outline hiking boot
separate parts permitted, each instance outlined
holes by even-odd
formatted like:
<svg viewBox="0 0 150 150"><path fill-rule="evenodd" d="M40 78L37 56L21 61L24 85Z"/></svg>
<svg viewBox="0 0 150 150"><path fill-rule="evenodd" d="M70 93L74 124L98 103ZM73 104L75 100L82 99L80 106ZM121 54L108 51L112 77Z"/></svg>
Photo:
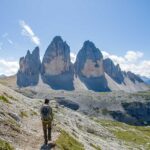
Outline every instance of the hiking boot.
<svg viewBox="0 0 150 150"><path fill-rule="evenodd" d="M48 140L51 141L51 137L52 136L48 137Z"/></svg>
<svg viewBox="0 0 150 150"><path fill-rule="evenodd" d="M44 144L47 145L48 143L48 141L45 141Z"/></svg>

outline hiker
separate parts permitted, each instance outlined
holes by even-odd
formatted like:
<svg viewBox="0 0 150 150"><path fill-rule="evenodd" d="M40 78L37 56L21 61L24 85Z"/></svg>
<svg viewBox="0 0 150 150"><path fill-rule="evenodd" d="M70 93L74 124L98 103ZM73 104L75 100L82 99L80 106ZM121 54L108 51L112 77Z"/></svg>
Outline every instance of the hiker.
<svg viewBox="0 0 150 150"><path fill-rule="evenodd" d="M52 122L53 118L52 109L49 104L49 99L45 99L45 101L41 108L40 113L41 111L41 117L43 128L44 138L46 146L48 143L48 139L50 142L51 138L51 134Z"/></svg>

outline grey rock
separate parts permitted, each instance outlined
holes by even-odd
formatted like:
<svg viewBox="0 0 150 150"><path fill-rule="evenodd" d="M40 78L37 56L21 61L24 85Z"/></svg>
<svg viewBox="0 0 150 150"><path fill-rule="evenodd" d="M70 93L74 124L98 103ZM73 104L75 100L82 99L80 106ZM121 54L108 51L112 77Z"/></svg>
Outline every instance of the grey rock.
<svg viewBox="0 0 150 150"><path fill-rule="evenodd" d="M126 74L129 79L133 82L135 83L136 81L141 83L144 82L139 76L135 74L130 71L129 70Z"/></svg>
<svg viewBox="0 0 150 150"><path fill-rule="evenodd" d="M52 88L58 90L56 89L72 90L74 89L73 82L73 74L74 76L73 70L73 66L70 60L70 48L66 42L64 42L60 36L56 36L48 47L43 58L41 69L41 75L43 82L47 84Z"/></svg>
<svg viewBox="0 0 150 150"><path fill-rule="evenodd" d="M122 106L125 111L119 111L121 110L115 111L108 111L108 112L115 120L126 123L131 125L135 125L142 126L150 125L150 116L149 118L150 112L150 102L124 102L123 101Z"/></svg>
<svg viewBox="0 0 150 150"><path fill-rule="evenodd" d="M109 91L109 89L107 85L107 82L105 78L103 66L103 58L102 54L99 49L95 47L94 43L93 43L90 41L85 41L82 48L81 49L77 55L76 61L75 64L75 71L76 77L79 77L81 81L85 84L88 89L96 91Z"/></svg>
<svg viewBox="0 0 150 150"><path fill-rule="evenodd" d="M11 112L9 114L15 121L20 122L21 120L21 119L18 115L18 114Z"/></svg>
<svg viewBox="0 0 150 150"><path fill-rule="evenodd" d="M110 58L106 58L103 62L104 66L104 71L114 80L118 83L120 84L124 82L124 79L123 72L122 72L120 67L118 63L116 66Z"/></svg>
<svg viewBox="0 0 150 150"><path fill-rule="evenodd" d="M39 51L39 47L36 47L31 54L29 50L28 51L25 57L21 57L19 63L20 67L17 74L17 85L20 87L24 87L37 85L39 80L39 76L41 64L40 60Z"/></svg>

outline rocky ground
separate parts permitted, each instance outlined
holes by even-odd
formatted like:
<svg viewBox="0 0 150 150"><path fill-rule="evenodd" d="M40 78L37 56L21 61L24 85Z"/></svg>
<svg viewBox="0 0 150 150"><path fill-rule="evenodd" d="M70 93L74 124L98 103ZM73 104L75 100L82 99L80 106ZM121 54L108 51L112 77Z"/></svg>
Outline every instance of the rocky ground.
<svg viewBox="0 0 150 150"><path fill-rule="evenodd" d="M141 93L128 93L120 92L102 93L74 91L75 92L58 91L54 91L50 90L49 93L39 92L35 90L27 89L18 90L17 92L3 85L0 85L0 149L6 149L10 150L14 149L23 150L46 150L50 149L57 150L85 150L118 150L139 149L146 150L150 149L150 129L148 119L150 118L145 118L145 123L141 126L128 125L131 123L136 123L134 122L126 122L129 124L123 123L127 120L121 120L122 122L118 122L116 118L113 118L112 111L117 112L119 111L124 112L124 114L133 117L130 113L125 113L129 107L123 107L122 103L127 102L125 103L141 102L140 106L145 110L145 106L149 113L149 107L148 103L150 99L150 95L149 92ZM53 108L55 118L53 124L52 139L54 140L47 146L43 145L43 135L41 122L39 113L39 109L45 97L51 98L51 105ZM132 104L131 106L135 106L135 112L138 113L139 104L135 103L134 105ZM147 115L147 112L141 115ZM52 147L52 143L56 145ZM146 106L141 104L147 104ZM134 116L135 120L137 118Z"/></svg>

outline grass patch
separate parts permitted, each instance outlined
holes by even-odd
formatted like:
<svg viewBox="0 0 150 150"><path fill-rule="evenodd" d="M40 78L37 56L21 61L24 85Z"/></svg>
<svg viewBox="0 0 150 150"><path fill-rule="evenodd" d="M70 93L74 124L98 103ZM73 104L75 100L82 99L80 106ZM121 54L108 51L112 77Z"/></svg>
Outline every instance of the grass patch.
<svg viewBox="0 0 150 150"><path fill-rule="evenodd" d="M37 116L39 114L35 111L31 110L31 115L33 116Z"/></svg>
<svg viewBox="0 0 150 150"><path fill-rule="evenodd" d="M150 91L142 91L137 93L131 94L134 96L139 96L146 100L150 100Z"/></svg>
<svg viewBox="0 0 150 150"><path fill-rule="evenodd" d="M103 115L108 115L109 114L109 110L107 108L103 108L101 111Z"/></svg>
<svg viewBox="0 0 150 150"><path fill-rule="evenodd" d="M1 139L0 140L0 150L15 150L13 146L9 143Z"/></svg>
<svg viewBox="0 0 150 150"><path fill-rule="evenodd" d="M147 150L150 149L150 127L146 126L145 127L143 126L134 126L119 122L115 121L105 120L100 120L98 121L97 119L97 123L98 122L103 126L113 133L116 137L118 139L123 141L128 145L136 145L137 147L142 146Z"/></svg>
<svg viewBox="0 0 150 150"><path fill-rule="evenodd" d="M15 101L19 101L17 99L12 96L11 96L4 92L4 95L10 99Z"/></svg>
<svg viewBox="0 0 150 150"><path fill-rule="evenodd" d="M84 146L79 142L67 133L65 131L61 131L61 133L59 137L56 141L56 145L62 150L84 150Z"/></svg>
<svg viewBox="0 0 150 150"><path fill-rule="evenodd" d="M102 150L99 146L93 145L95 144L90 143L91 146L97 150Z"/></svg>
<svg viewBox="0 0 150 150"><path fill-rule="evenodd" d="M16 123L13 119L8 119L6 120L0 120L0 124L2 124L6 127L7 126L11 128L12 130L17 132L20 133L20 125Z"/></svg>
<svg viewBox="0 0 150 150"><path fill-rule="evenodd" d="M28 117L28 115L26 111L21 111L19 116L22 118Z"/></svg>
<svg viewBox="0 0 150 150"><path fill-rule="evenodd" d="M0 95L0 101L4 102L5 103L9 103L10 105L10 101L8 100L9 99L4 96L4 95Z"/></svg>

